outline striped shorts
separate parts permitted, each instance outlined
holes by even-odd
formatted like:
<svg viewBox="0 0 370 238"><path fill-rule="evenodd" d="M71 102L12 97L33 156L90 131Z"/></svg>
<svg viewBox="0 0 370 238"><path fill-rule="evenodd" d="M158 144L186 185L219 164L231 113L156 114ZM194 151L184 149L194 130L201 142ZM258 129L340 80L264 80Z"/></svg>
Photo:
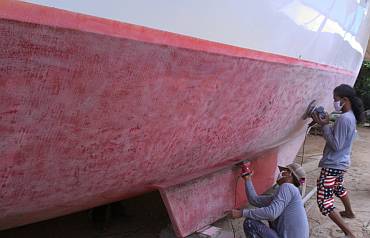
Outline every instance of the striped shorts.
<svg viewBox="0 0 370 238"><path fill-rule="evenodd" d="M344 176L345 170L334 169L326 168L322 168L320 176L317 182L317 203L322 214L327 215L332 212L335 208L334 203L334 199L333 195L335 194L337 197L341 197L346 196L347 192L343 185Z"/></svg>

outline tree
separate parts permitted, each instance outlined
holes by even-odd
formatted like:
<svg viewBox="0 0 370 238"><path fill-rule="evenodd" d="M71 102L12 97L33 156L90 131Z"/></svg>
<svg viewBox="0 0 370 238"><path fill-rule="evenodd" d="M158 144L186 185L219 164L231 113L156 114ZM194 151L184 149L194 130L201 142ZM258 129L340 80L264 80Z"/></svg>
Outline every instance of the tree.
<svg viewBox="0 0 370 238"><path fill-rule="evenodd" d="M354 86L356 92L362 100L364 104L365 109L370 109L370 61L364 61L359 73L357 80Z"/></svg>

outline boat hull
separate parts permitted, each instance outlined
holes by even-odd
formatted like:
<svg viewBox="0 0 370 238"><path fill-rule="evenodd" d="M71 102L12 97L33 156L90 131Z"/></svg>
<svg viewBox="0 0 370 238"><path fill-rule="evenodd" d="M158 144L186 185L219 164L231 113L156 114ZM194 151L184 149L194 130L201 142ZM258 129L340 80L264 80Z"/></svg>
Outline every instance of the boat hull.
<svg viewBox="0 0 370 238"><path fill-rule="evenodd" d="M273 184L275 165L291 163L303 139L306 121L301 118L311 100L315 99L326 107L330 106L332 89L340 83L354 84L355 76L352 72L306 61L240 48L132 25L67 13L63 11L53 10L55 14L85 21L75 22L79 29L54 25L52 18L45 19L44 24L28 22L16 14L9 18L9 12L3 13L0 23L1 38L0 43L0 121L0 151L2 158L0 165L0 229L5 229L74 212L159 189L165 201L179 236L184 236L222 216L224 210L232 208L235 195L226 193L216 207L208 206L205 211L216 214L211 218L205 213L187 220L176 219L179 200L186 192L181 186L194 180L205 181L213 174L232 170L235 163L245 159L260 159L257 172L266 177L257 179L256 186L260 193ZM230 185L230 173L224 172L229 179L218 181L220 187ZM260 160L273 151L273 159ZM200 185L189 190L200 189ZM239 204L246 200L241 197Z"/></svg>

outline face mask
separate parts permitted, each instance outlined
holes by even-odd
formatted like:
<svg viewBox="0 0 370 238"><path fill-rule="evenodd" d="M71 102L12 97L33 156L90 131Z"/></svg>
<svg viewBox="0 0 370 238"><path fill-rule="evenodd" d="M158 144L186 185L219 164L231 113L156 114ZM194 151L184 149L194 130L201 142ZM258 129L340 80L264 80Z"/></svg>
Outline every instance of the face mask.
<svg viewBox="0 0 370 238"><path fill-rule="evenodd" d="M338 101L334 101L333 104L335 111L339 112L340 110L341 112L341 108L342 109L344 104L341 105L341 103L339 99Z"/></svg>

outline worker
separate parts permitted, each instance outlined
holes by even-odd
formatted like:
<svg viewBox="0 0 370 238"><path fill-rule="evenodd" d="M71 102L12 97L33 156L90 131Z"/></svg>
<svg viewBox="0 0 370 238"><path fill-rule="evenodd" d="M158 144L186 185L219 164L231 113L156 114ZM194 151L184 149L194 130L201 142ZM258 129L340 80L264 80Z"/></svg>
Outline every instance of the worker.
<svg viewBox="0 0 370 238"><path fill-rule="evenodd" d="M279 186L273 195L257 195L254 188L251 178L252 174L244 175L246 193L249 203L258 208L252 209L232 209L231 214L232 218L246 217L243 225L246 237L252 238L256 237L273 238L281 237L282 238L309 238L309 229L307 217L299 189L300 186L304 184L305 180L305 173L303 169L299 164L294 163L284 167L279 167L280 172L277 178L277 183ZM263 223L262 220L269 221L269 226Z"/></svg>
<svg viewBox="0 0 370 238"><path fill-rule="evenodd" d="M323 156L319 163L321 170L320 176L317 182L317 203L322 214L329 217L335 223L340 227L347 237L355 237L353 233L350 229L344 222L341 216L347 218L354 218L355 216L351 206L348 192L343 185L344 180L344 176L350 165L350 159L352 144L356 135L356 123L363 121L363 103L356 95L355 90L349 85L342 84L334 89L333 94L335 111L342 111L341 116L336 120L333 126L329 126L329 117L327 113L323 119L316 113L312 114L313 121L321 125L326 144L323 152ZM339 197L346 209L338 214L335 210L334 201L334 194Z"/></svg>

